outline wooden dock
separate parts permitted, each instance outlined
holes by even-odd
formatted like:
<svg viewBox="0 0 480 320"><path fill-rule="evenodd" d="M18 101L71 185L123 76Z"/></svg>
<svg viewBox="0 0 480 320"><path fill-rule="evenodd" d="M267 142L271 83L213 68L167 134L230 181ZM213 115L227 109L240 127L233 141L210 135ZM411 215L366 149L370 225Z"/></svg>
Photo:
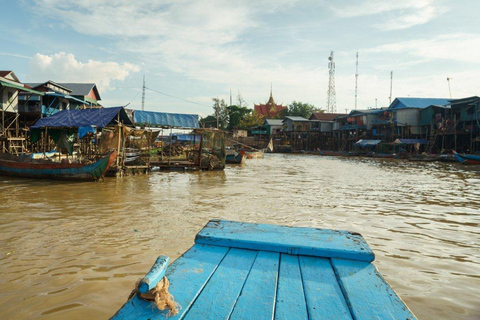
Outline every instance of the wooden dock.
<svg viewBox="0 0 480 320"><path fill-rule="evenodd" d="M375 256L361 235L344 231L326 230L310 228L297 228L216 220L211 220L197 235L194 246L167 268L168 257L160 257L150 273L143 279L144 291L153 288L165 273L170 282L169 290L180 307L179 313L169 319L401 319L416 319L412 313L387 283L372 263ZM152 302L143 301L138 295L133 296L111 319L165 319L167 312L156 309Z"/></svg>

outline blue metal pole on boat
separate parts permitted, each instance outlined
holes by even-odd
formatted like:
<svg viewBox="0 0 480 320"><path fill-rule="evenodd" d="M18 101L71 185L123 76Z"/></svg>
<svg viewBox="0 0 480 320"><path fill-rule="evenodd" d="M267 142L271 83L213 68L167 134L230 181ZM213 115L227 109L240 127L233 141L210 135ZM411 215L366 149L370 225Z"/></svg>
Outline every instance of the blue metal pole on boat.
<svg viewBox="0 0 480 320"><path fill-rule="evenodd" d="M141 293L145 293L149 291L154 288L157 284L164 276L170 260L169 256L159 256L149 272L145 276L140 282L137 290Z"/></svg>

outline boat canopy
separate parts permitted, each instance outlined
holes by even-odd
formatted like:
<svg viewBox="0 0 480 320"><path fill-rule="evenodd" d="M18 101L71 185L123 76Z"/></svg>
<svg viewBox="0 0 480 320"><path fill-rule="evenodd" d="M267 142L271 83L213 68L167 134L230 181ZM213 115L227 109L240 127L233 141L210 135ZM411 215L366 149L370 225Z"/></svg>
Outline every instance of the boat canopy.
<svg viewBox="0 0 480 320"><path fill-rule="evenodd" d="M35 129L48 127L49 128L76 128L88 126L94 126L98 128L102 128L119 119L123 124L133 126L133 124L125 111L124 107L113 107L109 108L82 109L68 110L63 110L58 112L50 117L40 119L30 128Z"/></svg>
<svg viewBox="0 0 480 320"><path fill-rule="evenodd" d="M355 145L357 145L361 147L366 147L375 146L379 144L382 140L364 140L362 139L355 143Z"/></svg>
<svg viewBox="0 0 480 320"><path fill-rule="evenodd" d="M397 144L416 144L427 145L428 143L429 142L425 139L397 139L392 143Z"/></svg>
<svg viewBox="0 0 480 320"><path fill-rule="evenodd" d="M148 127L178 128L182 128L191 129L199 128L198 115L188 114L184 114L168 113L158 112L146 111L134 110L134 121L137 126L144 125Z"/></svg>

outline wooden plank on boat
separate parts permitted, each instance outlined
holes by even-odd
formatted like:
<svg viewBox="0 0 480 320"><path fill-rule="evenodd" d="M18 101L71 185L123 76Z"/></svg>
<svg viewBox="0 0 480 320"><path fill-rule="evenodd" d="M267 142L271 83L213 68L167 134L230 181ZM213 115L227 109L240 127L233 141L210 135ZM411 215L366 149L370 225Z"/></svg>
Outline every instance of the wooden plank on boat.
<svg viewBox="0 0 480 320"><path fill-rule="evenodd" d="M280 269L278 283L277 295L275 315L275 319L281 320L286 319L296 320L297 319L308 319L307 307L301 277L300 264L299 266L298 256L283 254L281 256Z"/></svg>
<svg viewBox="0 0 480 320"><path fill-rule="evenodd" d="M220 264L215 272L204 288L187 314L184 319L228 319L232 312L256 257L258 252L251 250L233 249L232 247Z"/></svg>
<svg viewBox="0 0 480 320"><path fill-rule="evenodd" d="M167 268L166 275L170 282L169 292L173 295L175 300L180 306L179 313L175 316L169 317L170 320L181 319L190 308L230 248L220 247L214 247L206 245L195 245ZM160 311L150 302L145 301L139 298L136 294L112 318L116 320L127 319L165 319L166 311Z"/></svg>
<svg viewBox="0 0 480 320"><path fill-rule="evenodd" d="M301 256L299 258L304 290L309 319L352 319L348 306L344 298L333 269L329 259L313 257Z"/></svg>
<svg viewBox="0 0 480 320"><path fill-rule="evenodd" d="M337 275L343 292L352 314L354 318L359 320L366 319L400 319L409 320L416 319L409 309L386 282L373 264L367 262L338 259L332 259L332 264Z"/></svg>
<svg viewBox="0 0 480 320"><path fill-rule="evenodd" d="M197 235L195 242L197 243L238 248L269 251L301 255L307 255L330 258L339 258L364 261L374 261L374 254L366 242L360 234L346 231L333 230L310 228L296 228L281 226L262 224L243 223L237 222L218 220L211 220Z"/></svg>
<svg viewBox="0 0 480 320"><path fill-rule="evenodd" d="M259 319L273 319L277 287L278 270L279 262L279 253L267 252L259 252L246 281L243 289L236 305L230 319L235 320L243 319L248 320L252 319L254 309L254 318Z"/></svg>

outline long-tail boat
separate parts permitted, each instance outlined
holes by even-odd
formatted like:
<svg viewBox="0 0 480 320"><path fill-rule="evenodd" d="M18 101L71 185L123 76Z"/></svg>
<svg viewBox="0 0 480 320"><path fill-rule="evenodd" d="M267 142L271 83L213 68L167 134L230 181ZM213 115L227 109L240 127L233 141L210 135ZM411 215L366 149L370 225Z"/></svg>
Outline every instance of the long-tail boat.
<svg viewBox="0 0 480 320"><path fill-rule="evenodd" d="M463 164L474 165L480 165L480 157L479 155L465 154L458 154L454 149L452 152L455 157L457 160L459 162Z"/></svg>
<svg viewBox="0 0 480 320"><path fill-rule="evenodd" d="M323 156L358 156L359 154L359 152L353 151L350 152L346 151L336 151L320 150L319 148L318 153L319 154Z"/></svg>
<svg viewBox="0 0 480 320"><path fill-rule="evenodd" d="M33 178L63 180L97 180L103 177L105 173L115 160L117 153L113 150L100 159L92 163L71 163L68 161L58 162L42 159L34 159L24 156L15 156L8 154L0 154L0 174L20 177Z"/></svg>
<svg viewBox="0 0 480 320"><path fill-rule="evenodd" d="M239 164L244 163L245 158L246 158L245 152L246 151L242 150L239 152L238 152L234 150L228 150L226 154L226 158L225 162L228 164Z"/></svg>
<svg viewBox="0 0 480 320"><path fill-rule="evenodd" d="M388 284L373 264L374 254L362 236L357 233L325 229L291 227L220 220L211 220L197 235L193 246L168 267L169 257L160 256L150 271L138 284L123 307L113 316L113 320L134 319L318 319L417 319ZM131 289L125 289L126 296Z"/></svg>

